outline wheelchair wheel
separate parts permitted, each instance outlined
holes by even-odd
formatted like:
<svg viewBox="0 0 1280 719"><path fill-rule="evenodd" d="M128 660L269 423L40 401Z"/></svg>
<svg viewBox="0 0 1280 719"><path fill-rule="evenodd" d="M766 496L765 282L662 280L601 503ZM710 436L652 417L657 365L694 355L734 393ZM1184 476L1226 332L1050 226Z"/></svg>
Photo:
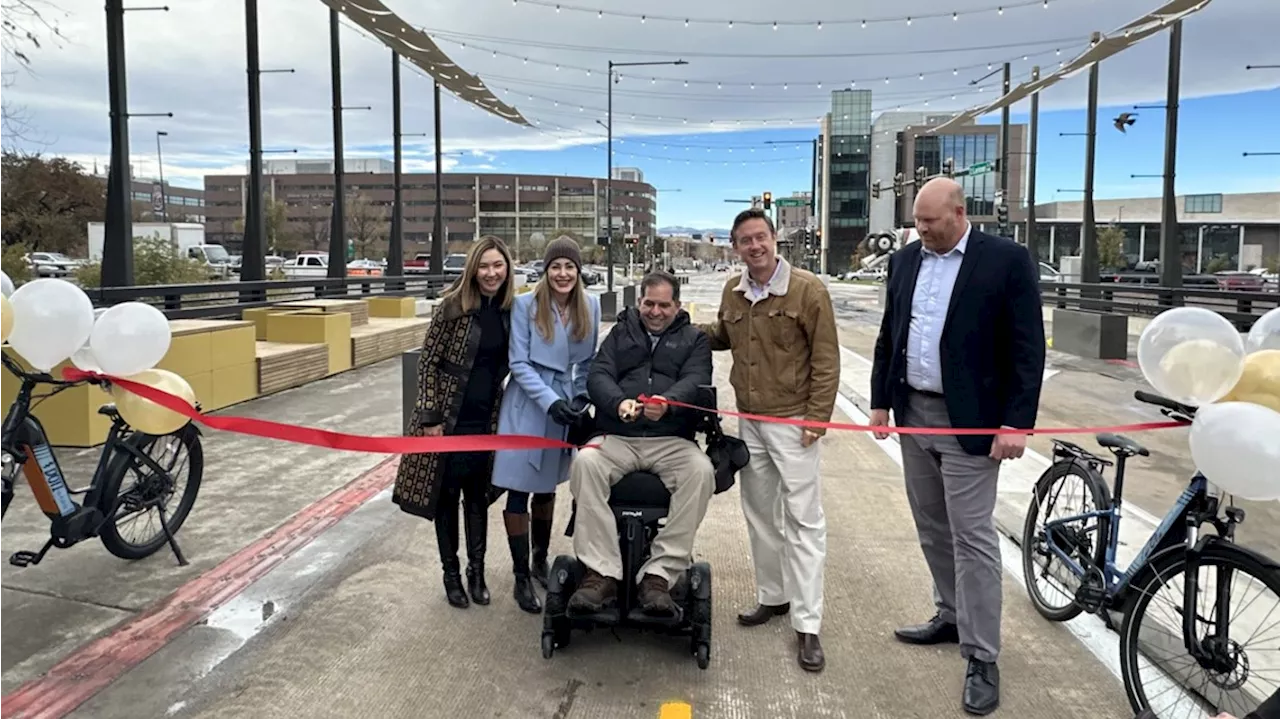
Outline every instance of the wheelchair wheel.
<svg viewBox="0 0 1280 719"><path fill-rule="evenodd" d="M551 632L544 632L541 636L541 648L543 659L551 659L554 653L555 647L555 635Z"/></svg>
<svg viewBox="0 0 1280 719"><path fill-rule="evenodd" d="M710 648L708 644L703 643L696 646L695 653L695 657L697 665L700 670L705 670L709 667L710 653Z"/></svg>

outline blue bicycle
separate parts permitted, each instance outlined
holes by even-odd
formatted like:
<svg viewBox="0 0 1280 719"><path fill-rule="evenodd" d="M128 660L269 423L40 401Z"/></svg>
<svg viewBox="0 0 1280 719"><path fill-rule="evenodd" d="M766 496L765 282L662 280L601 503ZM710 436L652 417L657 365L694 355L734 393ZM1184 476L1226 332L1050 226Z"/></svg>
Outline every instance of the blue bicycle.
<svg viewBox="0 0 1280 719"><path fill-rule="evenodd" d="M1038 480L1024 526L1022 548L1024 576L1032 603L1041 615L1054 622L1068 621L1083 612L1102 615L1110 627L1110 611L1124 614L1120 630L1122 677L1132 710L1156 717L1184 717L1227 712L1243 717L1280 688L1280 564L1233 541L1236 527L1244 521L1245 512L1209 492L1208 480L1197 472L1128 568L1123 570L1116 564L1126 460L1135 456L1148 457L1150 451L1123 435L1099 434L1095 440L1115 456L1114 463L1070 442L1054 440L1054 462ZM1188 422L1194 417L1195 408L1139 390L1134 398L1160 407L1166 416ZM1114 493L1103 478L1104 469L1115 464ZM1057 512L1060 502L1072 508ZM1214 531L1201 534L1207 524Z"/></svg>

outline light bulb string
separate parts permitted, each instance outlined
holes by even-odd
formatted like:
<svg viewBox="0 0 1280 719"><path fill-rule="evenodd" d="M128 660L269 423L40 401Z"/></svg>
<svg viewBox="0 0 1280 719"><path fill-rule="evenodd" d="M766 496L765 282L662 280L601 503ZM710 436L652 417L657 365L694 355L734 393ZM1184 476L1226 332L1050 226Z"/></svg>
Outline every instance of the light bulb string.
<svg viewBox="0 0 1280 719"><path fill-rule="evenodd" d="M1050 6L1050 0L1014 0L977 8L948 11L927 11L914 15L874 16L828 19L781 19L773 20L701 17L643 13L631 11L618 11L548 0L512 0L512 6L532 6L553 9L557 12L568 11L595 15L599 18L625 18L646 23L650 21L703 25L771 27L808 27L820 30L823 26L856 24L863 27L874 24L897 23L910 23L914 21L944 18L957 20L961 17L977 15L1003 15L1006 10L1036 7L1047 10Z"/></svg>

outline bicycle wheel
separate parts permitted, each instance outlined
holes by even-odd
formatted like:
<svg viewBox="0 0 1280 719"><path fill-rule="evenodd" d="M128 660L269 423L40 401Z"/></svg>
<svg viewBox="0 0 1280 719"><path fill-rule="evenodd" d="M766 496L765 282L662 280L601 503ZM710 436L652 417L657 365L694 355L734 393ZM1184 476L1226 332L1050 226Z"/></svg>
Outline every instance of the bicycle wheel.
<svg viewBox="0 0 1280 719"><path fill-rule="evenodd" d="M1067 621L1079 615L1084 609L1076 602L1076 591L1084 578L1076 575L1056 556L1047 550L1044 526L1052 518L1060 519L1105 509L1111 505L1109 490L1101 476L1089 466L1079 462L1060 461L1050 466L1037 482L1024 524L1022 550L1024 581L1033 606L1046 619L1057 622ZM1096 516L1055 527L1055 544L1067 552L1083 567L1101 567L1105 560L1106 541L1109 534L1110 517ZM1062 499L1068 499L1068 508L1061 512L1054 512L1056 505ZM1047 509L1045 518L1041 519L1041 509ZM1047 596L1051 590L1056 592L1056 596Z"/></svg>
<svg viewBox="0 0 1280 719"><path fill-rule="evenodd" d="M136 433L123 440L149 457L167 470L161 475L135 457L122 450L109 462L102 488L105 521L100 532L101 542L111 554L124 559L137 560L151 555L167 544L165 527L160 524L159 507L165 510L164 521L170 533L176 534L192 509L198 493L203 471L203 455L198 432L190 425L170 435L155 436ZM144 521L147 528L137 535L131 531ZM160 447L162 454L157 457L155 450ZM171 501L175 495L179 495L176 504Z"/></svg>
<svg viewBox="0 0 1280 719"><path fill-rule="evenodd" d="M1149 709L1156 718L1195 716L1228 712L1240 718L1257 709L1260 703L1280 689L1280 571L1273 562L1270 567L1230 544L1220 544L1207 547L1200 560L1197 597L1195 641L1212 650L1214 661L1203 663L1192 656L1184 644L1182 625L1186 552L1173 552L1156 558L1138 580L1137 593L1122 623L1120 644L1122 679L1134 713ZM1228 578L1231 601L1226 644L1209 643L1216 629L1214 620L1220 577L1224 572Z"/></svg>

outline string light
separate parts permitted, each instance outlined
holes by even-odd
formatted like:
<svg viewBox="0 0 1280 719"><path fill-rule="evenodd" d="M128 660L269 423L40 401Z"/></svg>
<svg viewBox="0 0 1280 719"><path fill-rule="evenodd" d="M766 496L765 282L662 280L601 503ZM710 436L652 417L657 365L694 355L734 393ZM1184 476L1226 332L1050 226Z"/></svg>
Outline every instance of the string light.
<svg viewBox="0 0 1280 719"><path fill-rule="evenodd" d="M772 27L775 31L779 27L816 27L820 30L824 23L837 25L859 23L863 27L872 24L899 23L905 21L909 24L915 19L930 19L951 17L954 21L961 15L984 15L993 11L1002 16L1005 9L1017 9L1038 6L1048 9L1050 0L1020 0L1000 5L924 13L913 16L882 16L857 19L829 19L825 20L793 19L760 20L727 18L673 16L631 12L542 0L524 0L523 6L553 7L558 14L562 10L589 13L602 17L606 15L611 17L669 22L682 22L686 28L691 24L722 25L732 29L736 23L751 26Z"/></svg>
<svg viewBox="0 0 1280 719"><path fill-rule="evenodd" d="M660 76L651 76L651 86L660 83L671 83L686 87L693 85L709 86L715 84L718 90L725 86L750 87L758 86L780 88L789 83L796 84L797 80L783 80L764 82L722 80ZM586 72L591 70L588 66L561 64L511 53L496 47L484 46L468 40L470 47L488 54L521 59L522 63L575 70ZM910 79L922 74L927 77L934 77L963 70L991 69L992 63L976 63L959 67L951 66L900 75L890 75L892 79ZM1085 38L1071 39L1058 38L1053 40L992 46L987 46L993 49L1007 49L1032 45L1046 45L1054 43L1078 43L1082 47L1089 41ZM1053 53L1060 55L1062 48L1031 53L1019 53L1000 62L1011 62L1047 55ZM438 42L450 43L461 46L464 42L446 33L432 33L431 37ZM972 52L983 48L956 48L954 52ZM623 82L626 77L619 72L616 79ZM855 80L866 81L876 78L864 77Z"/></svg>

